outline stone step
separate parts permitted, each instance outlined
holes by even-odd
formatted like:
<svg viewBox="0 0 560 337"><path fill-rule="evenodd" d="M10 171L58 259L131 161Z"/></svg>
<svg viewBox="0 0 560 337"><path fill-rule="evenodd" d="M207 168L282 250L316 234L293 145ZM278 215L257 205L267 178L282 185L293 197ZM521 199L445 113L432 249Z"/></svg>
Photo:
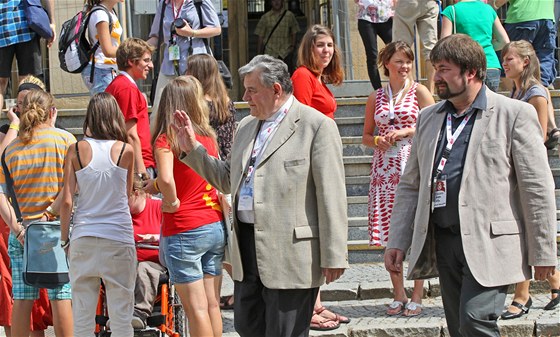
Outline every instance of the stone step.
<svg viewBox="0 0 560 337"><path fill-rule="evenodd" d="M353 156L349 157L344 157L343 160L345 169L345 173L346 177L357 176L369 176L371 170L372 156Z"/></svg>
<svg viewBox="0 0 560 337"><path fill-rule="evenodd" d="M346 188L347 196L367 196L369 192L370 177L369 176L348 176L345 178L346 184Z"/></svg>
<svg viewBox="0 0 560 337"><path fill-rule="evenodd" d="M363 128L365 117L337 117L335 121L338 127L341 137L352 136L350 137L362 136L363 132Z"/></svg>
<svg viewBox="0 0 560 337"><path fill-rule="evenodd" d="M374 150L373 148L362 145L362 138L361 134L358 136L342 136L343 152L343 156L361 156L365 155L369 156L373 155Z"/></svg>

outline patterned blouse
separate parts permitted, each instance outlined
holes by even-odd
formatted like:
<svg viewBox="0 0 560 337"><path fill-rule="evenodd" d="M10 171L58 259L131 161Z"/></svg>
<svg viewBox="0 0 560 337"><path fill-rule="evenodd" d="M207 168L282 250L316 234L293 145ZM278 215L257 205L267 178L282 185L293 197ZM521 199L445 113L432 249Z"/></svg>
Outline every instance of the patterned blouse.
<svg viewBox="0 0 560 337"><path fill-rule="evenodd" d="M208 102L210 113L210 123L211 127L215 130L217 138L219 149L219 155L222 160L225 160L229 155L231 151L231 145L232 147L234 133L236 126L235 114L236 112L233 102L230 101L228 108L230 114L225 122L221 123L218 119L211 117L215 115L214 112L215 108L213 102Z"/></svg>
<svg viewBox="0 0 560 337"><path fill-rule="evenodd" d="M382 23L387 21L394 16L393 0L359 0L357 3L358 7L357 18L359 20L365 20L374 23Z"/></svg>

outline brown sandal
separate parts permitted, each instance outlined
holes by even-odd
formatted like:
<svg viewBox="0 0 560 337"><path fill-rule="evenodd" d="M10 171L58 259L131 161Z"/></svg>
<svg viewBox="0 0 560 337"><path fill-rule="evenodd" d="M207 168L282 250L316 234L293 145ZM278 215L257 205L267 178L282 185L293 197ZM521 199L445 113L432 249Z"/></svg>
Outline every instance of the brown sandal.
<svg viewBox="0 0 560 337"><path fill-rule="evenodd" d="M350 323L351 319L347 317L340 315L329 310L325 307L323 306L318 309L314 310L314 314L320 315L323 318L335 321L335 320L342 324L346 324Z"/></svg>
<svg viewBox="0 0 560 337"><path fill-rule="evenodd" d="M337 321L326 318L316 313L314 313L311 320L310 327L311 330L323 331L327 331L336 329L340 327L340 323ZM334 322L334 325L330 324Z"/></svg>

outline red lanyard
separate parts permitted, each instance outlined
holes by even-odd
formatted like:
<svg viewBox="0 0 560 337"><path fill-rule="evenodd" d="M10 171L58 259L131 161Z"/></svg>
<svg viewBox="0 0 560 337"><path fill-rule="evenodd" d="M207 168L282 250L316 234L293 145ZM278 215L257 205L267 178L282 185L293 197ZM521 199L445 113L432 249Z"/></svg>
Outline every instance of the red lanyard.
<svg viewBox="0 0 560 337"><path fill-rule="evenodd" d="M175 6L175 2L172 0L171 0L172 4L172 5L174 20L178 18L180 15L180 13L184 3L184 0L182 1L180 6L179 7L177 11L176 12Z"/></svg>

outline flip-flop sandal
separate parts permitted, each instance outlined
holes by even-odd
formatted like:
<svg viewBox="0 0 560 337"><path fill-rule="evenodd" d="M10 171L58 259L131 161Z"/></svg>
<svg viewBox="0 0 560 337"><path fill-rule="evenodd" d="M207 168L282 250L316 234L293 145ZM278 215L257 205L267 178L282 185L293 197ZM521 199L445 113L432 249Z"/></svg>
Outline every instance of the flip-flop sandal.
<svg viewBox="0 0 560 337"><path fill-rule="evenodd" d="M311 321L310 325L310 329L312 330L321 331L327 331L336 329L340 327L340 323L338 321L334 321L330 319L326 318L323 317L318 314L314 314ZM313 322L315 317L319 317L319 321L317 321ZM336 323L332 326L326 325L332 322Z"/></svg>
<svg viewBox="0 0 560 337"><path fill-rule="evenodd" d="M558 128L553 128L548 134L548 138L544 143L547 148L547 149L551 150L553 149L559 144L560 138L558 134L560 133L560 129Z"/></svg>
<svg viewBox="0 0 560 337"><path fill-rule="evenodd" d="M386 314L390 316L393 316L401 314L404 310L405 304L407 302L403 302L394 300L391 304L388 305L388 310L387 308Z"/></svg>
<svg viewBox="0 0 560 337"><path fill-rule="evenodd" d="M411 317L418 316L422 311L422 305L418 303L411 301L405 305L405 309L408 310L408 314L406 310L405 312L404 310L403 315L407 317ZM417 312L416 312L419 308L421 310Z"/></svg>
<svg viewBox="0 0 560 337"><path fill-rule="evenodd" d="M551 289L551 293L553 294L557 294L557 296L548 303L543 309L546 310L552 310L556 308L560 303L560 289Z"/></svg>
<svg viewBox="0 0 560 337"><path fill-rule="evenodd" d="M322 317L326 319L333 320L335 320L342 324L346 324L350 323L351 319L345 316L340 315L322 306L318 310L314 310L314 314L320 315ZM331 317L327 316L327 314L334 315L334 319Z"/></svg>
<svg viewBox="0 0 560 337"><path fill-rule="evenodd" d="M223 310L232 310L234 306L233 303L233 295L228 295L230 296L222 296L220 299L220 309Z"/></svg>

